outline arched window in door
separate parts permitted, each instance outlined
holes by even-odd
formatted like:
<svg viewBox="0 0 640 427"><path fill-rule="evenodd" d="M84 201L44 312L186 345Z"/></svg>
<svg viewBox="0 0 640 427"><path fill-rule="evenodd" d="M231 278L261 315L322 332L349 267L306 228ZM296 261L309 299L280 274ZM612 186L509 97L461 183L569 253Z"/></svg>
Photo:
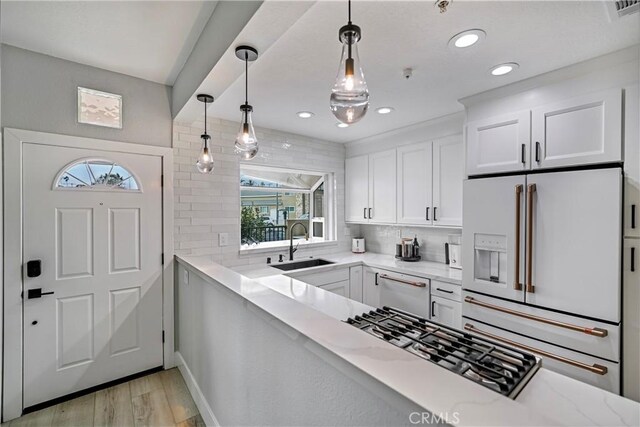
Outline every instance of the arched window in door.
<svg viewBox="0 0 640 427"><path fill-rule="evenodd" d="M55 188L60 189L77 189L111 191L141 191L141 186L138 181L130 170L119 164L110 160L102 159L80 159L66 166L57 176L55 182Z"/></svg>

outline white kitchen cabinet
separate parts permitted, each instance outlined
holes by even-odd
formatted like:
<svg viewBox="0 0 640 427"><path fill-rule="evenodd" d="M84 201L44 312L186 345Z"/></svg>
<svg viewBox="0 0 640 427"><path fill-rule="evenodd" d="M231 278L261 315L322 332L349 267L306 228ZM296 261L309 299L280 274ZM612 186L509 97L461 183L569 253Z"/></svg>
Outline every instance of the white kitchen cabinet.
<svg viewBox="0 0 640 427"><path fill-rule="evenodd" d="M346 280L342 281L319 286L317 287L328 291L345 297L350 298L350 280Z"/></svg>
<svg viewBox="0 0 640 427"><path fill-rule="evenodd" d="M396 149L367 155L349 158L345 160L345 218L346 222L369 223L396 223Z"/></svg>
<svg viewBox="0 0 640 427"><path fill-rule="evenodd" d="M398 147L397 152L397 222L400 224L431 225L433 211L432 184L433 179L432 160L433 143L428 142ZM462 177L459 184L462 186ZM463 197L460 191L459 198Z"/></svg>
<svg viewBox="0 0 640 427"><path fill-rule="evenodd" d="M379 152L369 155L369 190L368 192L369 204L367 212L369 223L396 223L396 149Z"/></svg>
<svg viewBox="0 0 640 427"><path fill-rule="evenodd" d="M367 210L369 207L369 198L368 194L369 182L369 155L354 157L345 159L345 221L350 222L367 222Z"/></svg>
<svg viewBox="0 0 640 427"><path fill-rule="evenodd" d="M623 396L640 402L640 313L638 308L640 304L640 239L632 238L624 238L623 261L623 311L624 315L622 324L623 330Z"/></svg>
<svg viewBox="0 0 640 427"><path fill-rule="evenodd" d="M434 225L447 226L462 226L462 202L463 198L462 191L464 175L464 151L462 139L457 136L437 140L432 143L433 147L433 200L432 219Z"/></svg>
<svg viewBox="0 0 640 427"><path fill-rule="evenodd" d="M622 161L622 92L619 88L584 95L533 109L531 117L532 147L532 169L571 166Z"/></svg>
<svg viewBox="0 0 640 427"><path fill-rule="evenodd" d="M529 170L530 160L530 110L525 110L471 122L467 124L467 173L471 176L491 173Z"/></svg>
<svg viewBox="0 0 640 427"><path fill-rule="evenodd" d="M624 157L624 172L625 178L624 235L627 237L640 237L640 121L640 90L638 84L625 88L624 143L625 154Z"/></svg>
<svg viewBox="0 0 640 427"><path fill-rule="evenodd" d="M460 329L462 325L462 308L460 302L455 301L432 295L431 298L431 306L430 317L433 321L453 328Z"/></svg>
<svg viewBox="0 0 640 427"><path fill-rule="evenodd" d="M363 275L363 266L356 266L354 267L350 267L350 299L360 302L362 302Z"/></svg>

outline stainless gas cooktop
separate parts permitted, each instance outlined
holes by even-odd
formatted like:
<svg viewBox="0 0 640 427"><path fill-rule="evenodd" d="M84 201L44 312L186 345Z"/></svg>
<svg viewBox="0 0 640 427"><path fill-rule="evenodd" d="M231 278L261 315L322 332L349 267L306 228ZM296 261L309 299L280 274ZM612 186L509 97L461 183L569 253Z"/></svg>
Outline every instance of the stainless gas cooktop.
<svg viewBox="0 0 640 427"><path fill-rule="evenodd" d="M515 398L540 366L540 360L531 354L451 328L427 320L415 315L387 306L350 318L346 322L368 333L406 350L416 356L447 369L508 397Z"/></svg>

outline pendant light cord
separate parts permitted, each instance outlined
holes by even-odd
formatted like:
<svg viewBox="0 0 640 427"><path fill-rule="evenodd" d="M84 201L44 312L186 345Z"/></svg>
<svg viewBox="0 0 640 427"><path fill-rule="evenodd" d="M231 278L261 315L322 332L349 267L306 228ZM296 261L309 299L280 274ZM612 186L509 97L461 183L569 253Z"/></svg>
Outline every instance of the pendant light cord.
<svg viewBox="0 0 640 427"><path fill-rule="evenodd" d="M245 52L245 105L248 105L248 52Z"/></svg>
<svg viewBox="0 0 640 427"><path fill-rule="evenodd" d="M352 34L350 31L348 34L348 59L352 59ZM348 25L352 25L351 16L351 0L348 0Z"/></svg>
<svg viewBox="0 0 640 427"><path fill-rule="evenodd" d="M206 136L207 132L207 103L205 98L204 107L204 133Z"/></svg>

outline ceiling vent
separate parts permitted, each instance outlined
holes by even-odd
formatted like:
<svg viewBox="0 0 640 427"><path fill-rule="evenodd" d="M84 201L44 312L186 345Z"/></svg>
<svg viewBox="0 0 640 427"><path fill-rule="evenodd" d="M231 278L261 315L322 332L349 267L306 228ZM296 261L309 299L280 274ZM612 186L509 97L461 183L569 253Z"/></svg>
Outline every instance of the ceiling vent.
<svg viewBox="0 0 640 427"><path fill-rule="evenodd" d="M606 1L610 19L612 22L620 18L636 13L640 10L640 0L621 0L617 1Z"/></svg>

